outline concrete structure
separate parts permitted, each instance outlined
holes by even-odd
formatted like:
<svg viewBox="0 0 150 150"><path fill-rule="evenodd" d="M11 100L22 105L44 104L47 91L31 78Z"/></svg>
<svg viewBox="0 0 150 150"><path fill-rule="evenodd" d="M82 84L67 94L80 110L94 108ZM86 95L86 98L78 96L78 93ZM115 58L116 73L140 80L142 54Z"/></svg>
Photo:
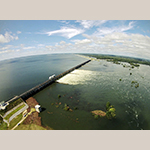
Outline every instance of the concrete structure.
<svg viewBox="0 0 150 150"><path fill-rule="evenodd" d="M51 76L50 75L49 79L53 79L55 76L55 74Z"/></svg>
<svg viewBox="0 0 150 150"><path fill-rule="evenodd" d="M38 113L42 112L41 111L41 106L40 105L36 105L35 108Z"/></svg>
<svg viewBox="0 0 150 150"><path fill-rule="evenodd" d="M4 110L5 109L8 104L9 106L9 103L7 102L2 101L1 103L0 101L0 111L1 109Z"/></svg>
<svg viewBox="0 0 150 150"><path fill-rule="evenodd" d="M60 78L76 69L80 68L81 67L87 63L91 61L92 60L89 60L85 62L70 69L56 76L52 76L54 77L38 85L27 91L23 93L19 96L17 96L7 101L8 102L14 101L18 99L19 98L23 98L21 99L25 100L34 95L45 88L53 83Z"/></svg>

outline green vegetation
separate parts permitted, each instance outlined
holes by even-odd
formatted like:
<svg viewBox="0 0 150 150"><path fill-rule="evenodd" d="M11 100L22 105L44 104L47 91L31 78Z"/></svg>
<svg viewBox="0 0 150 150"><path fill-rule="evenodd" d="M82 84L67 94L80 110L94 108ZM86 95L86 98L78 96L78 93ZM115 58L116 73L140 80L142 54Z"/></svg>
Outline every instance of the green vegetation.
<svg viewBox="0 0 150 150"><path fill-rule="evenodd" d="M13 119L10 123L8 129L9 130L13 128L22 118L23 117L22 113L20 114Z"/></svg>
<svg viewBox="0 0 150 150"><path fill-rule="evenodd" d="M130 67L133 68L134 68L134 66Z"/></svg>
<svg viewBox="0 0 150 150"><path fill-rule="evenodd" d="M94 118L97 119L98 119L98 116L100 115L95 115Z"/></svg>
<svg viewBox="0 0 150 150"><path fill-rule="evenodd" d="M116 113L114 112L116 112L115 108L113 108L109 109L106 113L106 117L109 119L115 118L116 117Z"/></svg>
<svg viewBox="0 0 150 150"><path fill-rule="evenodd" d="M2 121L0 124L0 130L9 130L13 128L22 118L22 113L20 114L13 119L9 124L9 128L7 125L7 123L3 122L3 120L0 116L0 120Z"/></svg>
<svg viewBox="0 0 150 150"><path fill-rule="evenodd" d="M14 110L5 117L4 119L8 120L11 116L21 109L26 105L24 104L18 107L18 108Z"/></svg>
<svg viewBox="0 0 150 150"><path fill-rule="evenodd" d="M139 83L136 81L132 81L131 83L132 85L130 86L133 86L134 83L136 89L137 88L139 87Z"/></svg>
<svg viewBox="0 0 150 150"><path fill-rule="evenodd" d="M3 115L8 111L10 110L19 104L23 102L25 102L20 98L14 101L9 103L9 104L4 110L0 110L0 114Z"/></svg>
<svg viewBox="0 0 150 150"><path fill-rule="evenodd" d="M108 111L111 105L109 101L106 103L106 110Z"/></svg>
<svg viewBox="0 0 150 150"><path fill-rule="evenodd" d="M73 110L66 104L65 103L64 108L63 110L72 112Z"/></svg>
<svg viewBox="0 0 150 150"><path fill-rule="evenodd" d="M56 105L56 108L59 108L59 105Z"/></svg>
<svg viewBox="0 0 150 150"><path fill-rule="evenodd" d="M58 98L61 98L61 96L62 95L58 94Z"/></svg>
<svg viewBox="0 0 150 150"><path fill-rule="evenodd" d="M120 64L119 62L128 62L134 69L134 67L138 67L141 65L138 65L141 64L150 65L150 61L148 60L137 58L128 57L122 56L109 55L95 54L81 54L83 55L91 57L94 57L98 59L106 59L108 61L115 62L113 63ZM136 63L140 63L138 64ZM124 65L123 67L125 67Z"/></svg>
<svg viewBox="0 0 150 150"><path fill-rule="evenodd" d="M132 65L133 67L136 66L134 67L139 67L140 65L139 64L131 63L129 64Z"/></svg>
<svg viewBox="0 0 150 150"><path fill-rule="evenodd" d="M64 108L63 110L68 111L69 110L69 106L66 104L65 103Z"/></svg>
<svg viewBox="0 0 150 150"><path fill-rule="evenodd" d="M115 118L116 116L116 110L113 105L110 104L110 102L107 102L106 105L106 117L109 119Z"/></svg>
<svg viewBox="0 0 150 150"><path fill-rule="evenodd" d="M138 82L135 86L135 88L139 87L139 83Z"/></svg>
<svg viewBox="0 0 150 150"><path fill-rule="evenodd" d="M74 106L74 110L77 110L79 108L75 107Z"/></svg>
<svg viewBox="0 0 150 150"><path fill-rule="evenodd" d="M122 81L122 79L119 79L119 81Z"/></svg>
<svg viewBox="0 0 150 150"><path fill-rule="evenodd" d="M121 64L117 61L113 61L113 63L117 64Z"/></svg>
<svg viewBox="0 0 150 150"><path fill-rule="evenodd" d="M35 124L23 125L25 124L20 124L19 126L14 129L17 130L45 130L47 129L41 126L39 126Z"/></svg>
<svg viewBox="0 0 150 150"><path fill-rule="evenodd" d="M98 116L102 117L106 117L105 116L109 119L112 119L116 117L116 110L113 105L110 104L110 102L107 102L106 105L106 112L105 112L101 110L97 110L91 111L92 115L94 115L94 118L97 119L98 119Z"/></svg>
<svg viewBox="0 0 150 150"><path fill-rule="evenodd" d="M130 83L134 84L138 82L137 81L133 81Z"/></svg>
<svg viewBox="0 0 150 150"><path fill-rule="evenodd" d="M0 125L3 121L3 119L0 115Z"/></svg>
<svg viewBox="0 0 150 150"><path fill-rule="evenodd" d="M8 129L7 124L8 123L2 122L0 125L0 130L7 130Z"/></svg>

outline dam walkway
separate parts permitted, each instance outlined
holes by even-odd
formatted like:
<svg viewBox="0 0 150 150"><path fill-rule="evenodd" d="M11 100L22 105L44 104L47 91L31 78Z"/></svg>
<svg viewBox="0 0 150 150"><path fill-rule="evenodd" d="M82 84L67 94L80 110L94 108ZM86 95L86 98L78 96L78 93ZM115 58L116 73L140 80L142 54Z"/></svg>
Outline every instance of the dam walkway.
<svg viewBox="0 0 150 150"><path fill-rule="evenodd" d="M18 98L22 98L24 101L30 97L34 95L42 90L53 83L60 78L73 71L76 69L77 69L90 62L92 60L89 60L76 66L56 76L51 79L47 80L44 82L34 87L18 96L14 96L16 97L10 99L5 102L8 102L9 103L18 99Z"/></svg>

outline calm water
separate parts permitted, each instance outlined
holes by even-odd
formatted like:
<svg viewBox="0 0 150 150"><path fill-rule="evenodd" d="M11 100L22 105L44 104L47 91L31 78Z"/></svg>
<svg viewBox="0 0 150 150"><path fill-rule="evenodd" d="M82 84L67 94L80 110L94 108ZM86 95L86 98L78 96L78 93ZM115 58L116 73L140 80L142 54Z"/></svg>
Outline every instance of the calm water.
<svg viewBox="0 0 150 150"><path fill-rule="evenodd" d="M119 130L117 129L126 130L139 130L143 129L148 130L150 129L150 121L149 117L150 111L150 83L149 85L150 77L150 67L145 65L140 65L140 67L129 70L129 68L125 68L121 65L117 65L103 60L98 61L93 61L67 75L34 96L45 110L40 115L42 118L42 124L45 126L49 126L58 130L72 130L76 129L81 130L107 130L112 129ZM87 59L71 54L64 55L47 55L27 57L4 61L0 63L0 99L4 100L8 99L14 95L18 95L23 92L44 81L52 74L58 74L87 60ZM105 111L105 105L108 100L111 104L115 106L116 110L117 118L113 120L109 120L105 118L94 119L90 111L99 109ZM74 112L64 111L63 109L66 103ZM135 81L139 82L139 87L135 88L130 82ZM72 109L75 107L79 108L76 110ZM61 98L57 98L60 93Z"/></svg>
<svg viewBox="0 0 150 150"><path fill-rule="evenodd" d="M60 54L62 55L45 55L35 56L25 57L14 59L4 61L0 61L0 101L9 99L10 98L16 95L18 95L41 83L45 81L50 77L48 76L55 74L57 75L86 60L80 57L76 57L73 55L66 55Z"/></svg>

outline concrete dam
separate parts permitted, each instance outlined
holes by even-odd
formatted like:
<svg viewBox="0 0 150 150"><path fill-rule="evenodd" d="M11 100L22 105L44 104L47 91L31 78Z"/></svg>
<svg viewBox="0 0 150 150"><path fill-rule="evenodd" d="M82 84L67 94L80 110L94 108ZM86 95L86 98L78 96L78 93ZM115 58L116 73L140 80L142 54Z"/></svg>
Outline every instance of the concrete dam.
<svg viewBox="0 0 150 150"><path fill-rule="evenodd" d="M49 79L42 83L34 87L18 96L14 96L16 97L10 99L5 102L8 102L9 103L18 99L19 98L23 98L21 99L25 100L39 92L45 88L53 83L60 78L73 71L76 69L77 69L90 62L92 60L89 60L72 68L58 75L53 77L54 78Z"/></svg>

